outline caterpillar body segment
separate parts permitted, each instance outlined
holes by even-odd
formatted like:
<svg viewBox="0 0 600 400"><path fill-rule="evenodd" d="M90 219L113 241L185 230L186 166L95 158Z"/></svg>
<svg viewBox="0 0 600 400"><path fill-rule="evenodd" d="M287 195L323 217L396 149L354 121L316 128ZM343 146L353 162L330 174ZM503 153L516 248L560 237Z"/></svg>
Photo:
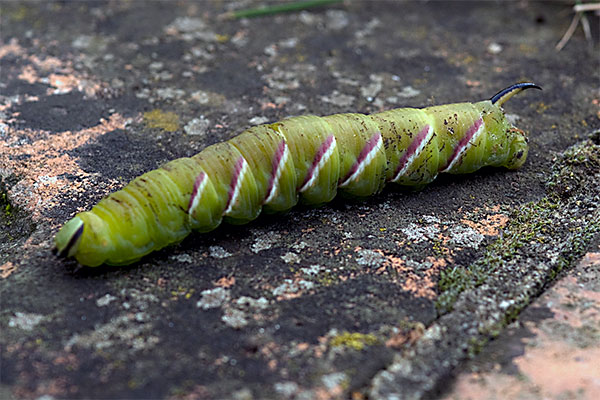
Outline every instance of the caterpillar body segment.
<svg viewBox="0 0 600 400"><path fill-rule="evenodd" d="M266 212L284 211L294 206L298 200L298 195L296 189L296 172L288 144L284 136L277 131L266 125L261 125L249 129L229 141L237 148L248 163L256 182L257 190L256 207L260 210L261 205Z"/></svg>
<svg viewBox="0 0 600 400"><path fill-rule="evenodd" d="M337 192L337 181L339 177L339 150L336 137L330 126L323 118L315 116L303 116L286 119L269 126L280 133L284 138L289 148L292 162L296 171L296 190L306 204L318 204L330 201L334 198Z"/></svg>
<svg viewBox="0 0 600 400"><path fill-rule="evenodd" d="M88 266L128 264L155 250L180 241L192 231L207 232L214 229L223 221L238 224L246 223L258 217L261 211L278 212L290 209L299 202L316 205L331 201L339 191L354 196L363 197L379 193L388 182L409 186L421 186L434 180L439 173L470 173L484 166L518 168L525 162L528 147L526 134L509 123L501 107L511 96L527 88L540 88L533 83L512 85L486 101L435 106L422 109L402 108L368 115L353 113L332 115L324 117L308 116L290 118L274 123L253 127L228 141L210 146L193 157L174 160L135 179L123 189L107 196L89 211L80 213L64 225L55 237L56 249L60 255L76 258L80 264Z"/></svg>
<svg viewBox="0 0 600 400"><path fill-rule="evenodd" d="M365 197L379 192L385 184L385 171L387 164L381 129L377 123L368 115L352 113L353 114L339 114L323 117L325 121L330 127L335 136L340 156L339 173L336 187L351 195ZM370 179L363 179L366 175Z"/></svg>

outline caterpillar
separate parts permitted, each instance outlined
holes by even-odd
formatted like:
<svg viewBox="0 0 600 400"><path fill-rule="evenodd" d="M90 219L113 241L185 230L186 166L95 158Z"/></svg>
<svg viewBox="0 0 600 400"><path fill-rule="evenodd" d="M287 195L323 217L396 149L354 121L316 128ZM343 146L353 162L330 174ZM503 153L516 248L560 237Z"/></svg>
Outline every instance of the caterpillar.
<svg viewBox="0 0 600 400"><path fill-rule="evenodd" d="M484 166L519 168L525 161L528 152L527 135L508 121L501 106L514 95L528 88L542 88L532 83L518 83L499 92L489 100L472 103L460 103L421 108L400 108L368 115L355 113L337 114L323 117L313 116L292 117L275 123L251 127L230 140L210 146L191 158L179 158L136 178L121 190L108 195L89 211L79 213L61 228L55 238L55 251L61 256L74 257L82 266L129 265L151 252L182 240L192 231L209 232L224 221L235 224L242 224L254 220L262 212L280 212L290 209L300 201L312 205L329 202L340 192L359 197L375 195L389 182L407 186L420 186L433 181L439 173L461 174L473 172Z"/></svg>

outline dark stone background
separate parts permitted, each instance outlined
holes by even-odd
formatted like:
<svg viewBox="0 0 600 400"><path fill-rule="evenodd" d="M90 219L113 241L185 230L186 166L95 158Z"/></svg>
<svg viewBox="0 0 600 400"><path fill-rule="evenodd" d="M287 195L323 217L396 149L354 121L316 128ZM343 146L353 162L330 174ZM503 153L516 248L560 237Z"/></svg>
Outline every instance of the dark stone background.
<svg viewBox="0 0 600 400"><path fill-rule="evenodd" d="M307 11L243 20L221 20L220 13L265 4L261 1L168 2L5 2L1 3L0 92L0 182L1 398L10 398L274 398L427 398L449 393L454 376L513 320L525 307L599 243L599 80L598 43L588 43L579 29L561 53L554 48L572 20L568 2L346 2ZM209 144L230 138L249 126L301 114L368 113L391 108L480 100L517 81L533 81L544 87L544 92L529 91L511 100L505 107L518 126L530 133L530 158L519 171L486 169L467 176L443 176L420 192L390 188L365 202L338 200L318 209L300 207L283 216L263 216L248 226L223 226L208 235L193 234L179 245L156 252L130 267L80 268L51 254L54 233L64 222L136 176L174 158L193 155ZM598 37L598 19L590 15L594 37ZM592 396L597 387L580 389Z"/></svg>

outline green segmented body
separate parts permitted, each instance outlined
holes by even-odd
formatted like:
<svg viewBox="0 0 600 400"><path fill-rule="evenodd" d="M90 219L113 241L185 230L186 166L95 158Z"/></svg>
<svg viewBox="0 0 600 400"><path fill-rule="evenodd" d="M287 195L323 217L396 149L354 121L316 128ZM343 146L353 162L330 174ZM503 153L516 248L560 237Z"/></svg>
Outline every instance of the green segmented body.
<svg viewBox="0 0 600 400"><path fill-rule="evenodd" d="M332 200L339 190L359 198L377 193L389 182L411 186L424 185L434 180L439 173L470 173L484 166L518 168L525 162L528 147L525 134L507 121L501 106L509 97L534 84L518 84L504 90L490 100L473 103L460 103L419 109L403 108L368 115L353 113L332 115L324 117L308 116L290 118L276 123L252 127L229 141L212 145L193 157L174 160L135 179L123 189L107 196L89 211L80 213L62 227L56 237L56 248L63 255L75 257L80 264L88 266L128 264L155 250L180 241L193 230L204 232L214 229L224 220L231 223L242 224L257 218L261 211L276 212L290 209L300 201L309 204L321 204Z"/></svg>

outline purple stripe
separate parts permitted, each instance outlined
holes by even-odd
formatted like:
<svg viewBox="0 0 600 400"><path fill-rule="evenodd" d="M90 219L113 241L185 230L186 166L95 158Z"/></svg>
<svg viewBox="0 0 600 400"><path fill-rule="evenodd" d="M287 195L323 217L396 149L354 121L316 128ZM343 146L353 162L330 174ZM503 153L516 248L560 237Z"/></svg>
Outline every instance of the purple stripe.
<svg viewBox="0 0 600 400"><path fill-rule="evenodd" d="M273 159L272 162L272 172L270 177L265 199L269 196L273 187L279 166L282 160L283 156L285 152L286 144L285 140L282 140L279 144Z"/></svg>
<svg viewBox="0 0 600 400"><path fill-rule="evenodd" d="M468 144L478 130L481 126L483 122L482 118L478 118L472 126L468 130L464 137L460 140L457 146L455 147L452 155L444 166L439 171L443 171L447 169L454 161Z"/></svg>
<svg viewBox="0 0 600 400"><path fill-rule="evenodd" d="M65 247L59 254L60 257L66 257L68 256L71 249L76 245L80 238L83 233L85 224L82 221L81 224L73 234Z"/></svg>
<svg viewBox="0 0 600 400"><path fill-rule="evenodd" d="M192 194L191 194L188 206L188 213L189 213L195 198L198 194L199 187L200 187L206 176L205 172L201 172L197 177L194 183Z"/></svg>
<svg viewBox="0 0 600 400"><path fill-rule="evenodd" d="M376 146L381 137L381 133L377 132L372 136L363 148L360 153L357 159L348 172L344 178L339 181L341 183L346 182L359 168L362 162L366 159L368 155Z"/></svg>
<svg viewBox="0 0 600 400"><path fill-rule="evenodd" d="M410 157L415 153L427 136L431 125L426 124L421 130L418 134L416 138L412 141L400 159L399 164L395 172L394 177L396 177L400 171L404 168Z"/></svg>
<svg viewBox="0 0 600 400"><path fill-rule="evenodd" d="M228 196L228 200L226 205L225 210L227 210L233 198L240 176L244 163L244 159L241 155L236 162L234 169L234 173L231 180L230 185Z"/></svg>
<svg viewBox="0 0 600 400"><path fill-rule="evenodd" d="M299 187L301 188L309 182L315 172L316 168L326 152L332 144L334 137L333 135L329 135L325 141L319 148L314 158L312 165L310 166L302 185Z"/></svg>

